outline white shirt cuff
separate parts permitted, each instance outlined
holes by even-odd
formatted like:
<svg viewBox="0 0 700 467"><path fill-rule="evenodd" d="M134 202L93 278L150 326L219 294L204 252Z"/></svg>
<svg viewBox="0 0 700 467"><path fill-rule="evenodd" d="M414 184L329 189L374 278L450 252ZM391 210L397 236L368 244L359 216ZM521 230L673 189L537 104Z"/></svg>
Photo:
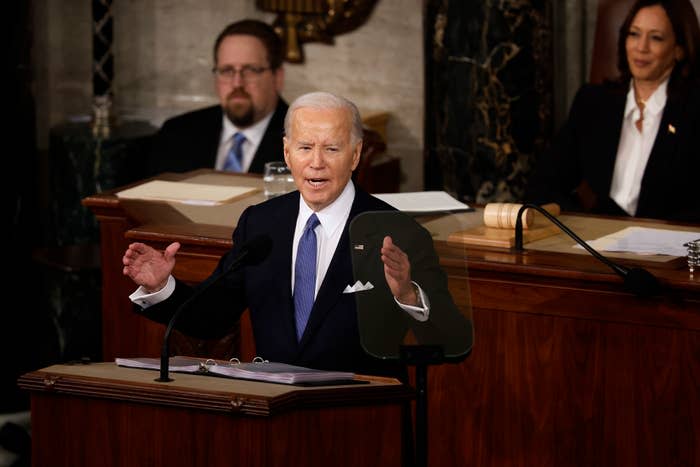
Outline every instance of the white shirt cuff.
<svg viewBox="0 0 700 467"><path fill-rule="evenodd" d="M419 306L415 306L403 304L394 297L395 302L412 317L418 321L423 322L427 321L429 317L430 307L429 300L427 296L419 285L412 280L412 284L417 288L419 297Z"/></svg>
<svg viewBox="0 0 700 467"><path fill-rule="evenodd" d="M166 284L161 290L153 293L149 293L141 286L138 287L136 291L132 293L129 297L130 300L144 309L161 302L167 299L174 292L176 284L174 277L170 275Z"/></svg>

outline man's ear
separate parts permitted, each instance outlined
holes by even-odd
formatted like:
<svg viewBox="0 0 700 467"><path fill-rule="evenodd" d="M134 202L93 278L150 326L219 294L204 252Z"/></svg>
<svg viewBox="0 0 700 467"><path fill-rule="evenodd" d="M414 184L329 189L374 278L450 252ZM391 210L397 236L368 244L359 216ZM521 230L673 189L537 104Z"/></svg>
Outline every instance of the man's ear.
<svg viewBox="0 0 700 467"><path fill-rule="evenodd" d="M363 140L360 140L356 145L354 150L352 170L355 170L360 162L363 144Z"/></svg>
<svg viewBox="0 0 700 467"><path fill-rule="evenodd" d="M283 136L283 153L285 162L288 167L290 166L289 161L289 151L288 147L289 143L287 136Z"/></svg>

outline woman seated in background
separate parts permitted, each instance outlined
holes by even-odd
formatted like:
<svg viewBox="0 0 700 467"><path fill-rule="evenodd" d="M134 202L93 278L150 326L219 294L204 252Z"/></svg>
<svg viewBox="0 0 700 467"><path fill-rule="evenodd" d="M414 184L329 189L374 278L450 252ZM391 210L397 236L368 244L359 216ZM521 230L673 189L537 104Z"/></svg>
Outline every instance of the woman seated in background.
<svg viewBox="0 0 700 467"><path fill-rule="evenodd" d="M550 149L538 163L531 185L529 201L538 203L557 202L563 210L696 222L700 222L700 191L697 187L700 176L700 97L698 65L700 30L696 13L689 0L637 0L620 28L618 43L618 80L600 85L585 85L577 92L568 119L554 140Z"/></svg>

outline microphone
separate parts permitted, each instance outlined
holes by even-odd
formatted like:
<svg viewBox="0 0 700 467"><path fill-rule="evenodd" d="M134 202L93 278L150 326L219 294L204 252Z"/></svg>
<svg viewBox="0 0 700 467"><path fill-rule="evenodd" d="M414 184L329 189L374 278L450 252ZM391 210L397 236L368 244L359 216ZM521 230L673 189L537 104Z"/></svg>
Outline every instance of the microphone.
<svg viewBox="0 0 700 467"><path fill-rule="evenodd" d="M198 289L186 300L178 307L169 322L164 335L161 352L160 375L155 381L162 382L168 382L173 381L169 376L169 338L171 333L178 318L194 301L198 299L215 284L219 283L222 278L243 266L249 266L258 264L264 260L269 254L273 243L268 235L261 235L254 238L242 245L239 253L227 267L223 272L208 282Z"/></svg>
<svg viewBox="0 0 700 467"><path fill-rule="evenodd" d="M648 271L642 268L637 267L629 268L615 263L595 250L560 221L544 209L536 205L527 203L522 205L518 211L515 226L515 251L523 251L523 234L522 215L525 209L531 208L539 212L552 222L584 248L597 259L608 266L618 275L623 278L623 283L626 290L640 297L647 297L656 294L660 287L657 278Z"/></svg>

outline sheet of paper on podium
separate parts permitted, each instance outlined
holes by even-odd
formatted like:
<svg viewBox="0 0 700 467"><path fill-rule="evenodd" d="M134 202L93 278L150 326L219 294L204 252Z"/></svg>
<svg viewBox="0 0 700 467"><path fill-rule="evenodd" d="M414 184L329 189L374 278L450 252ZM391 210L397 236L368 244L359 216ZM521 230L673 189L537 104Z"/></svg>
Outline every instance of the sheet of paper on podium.
<svg viewBox="0 0 700 467"><path fill-rule="evenodd" d="M627 252L642 255L651 255L655 254L685 257L688 251L683 244L700 239L700 230L690 231L661 229L632 226L589 242L589 244L598 250L612 252Z"/></svg>
<svg viewBox="0 0 700 467"><path fill-rule="evenodd" d="M433 213L448 212L469 211L474 210L470 206L457 200L444 191L424 191L422 192L410 192L396 193L374 194L374 196L384 201L400 211L408 213Z"/></svg>
<svg viewBox="0 0 700 467"><path fill-rule="evenodd" d="M259 191L259 188L244 186L232 186L177 182L158 180L153 180L116 193L119 198L163 201L208 206L217 205L231 202Z"/></svg>

